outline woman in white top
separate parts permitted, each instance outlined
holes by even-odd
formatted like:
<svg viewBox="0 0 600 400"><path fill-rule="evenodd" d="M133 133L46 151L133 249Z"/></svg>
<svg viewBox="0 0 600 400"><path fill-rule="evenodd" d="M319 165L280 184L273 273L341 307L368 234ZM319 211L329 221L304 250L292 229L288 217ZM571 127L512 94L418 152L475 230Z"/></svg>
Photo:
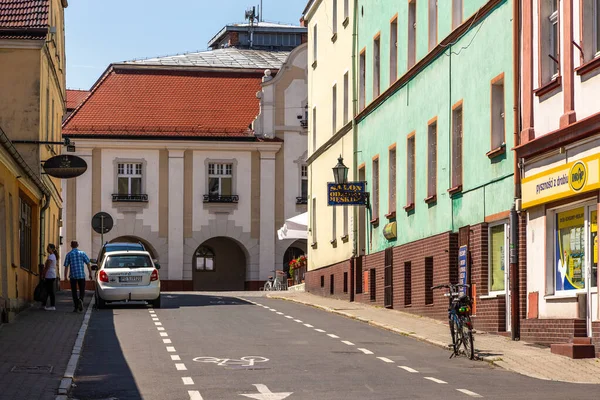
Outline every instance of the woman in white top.
<svg viewBox="0 0 600 400"><path fill-rule="evenodd" d="M48 244L47 250L48 256L46 260L42 276L44 280L47 293L50 300L50 305L49 307L44 304L45 310L52 311L56 310L55 305L55 283L57 275L56 268L57 261L57 257L58 253L54 244Z"/></svg>

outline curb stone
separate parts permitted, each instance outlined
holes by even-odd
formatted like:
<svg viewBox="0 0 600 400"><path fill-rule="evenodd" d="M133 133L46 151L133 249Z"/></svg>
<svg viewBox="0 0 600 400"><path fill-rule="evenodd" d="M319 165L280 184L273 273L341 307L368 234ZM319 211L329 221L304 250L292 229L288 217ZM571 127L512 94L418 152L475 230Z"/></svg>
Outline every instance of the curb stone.
<svg viewBox="0 0 600 400"><path fill-rule="evenodd" d="M89 325L89 321L91 317L92 310L95 303L95 297L92 298L86 310L84 318L76 339L67 367L60 384L58 391L58 396L55 397L55 400L66 400L68 399L67 395L73 383L74 376L79 360L86 332Z"/></svg>

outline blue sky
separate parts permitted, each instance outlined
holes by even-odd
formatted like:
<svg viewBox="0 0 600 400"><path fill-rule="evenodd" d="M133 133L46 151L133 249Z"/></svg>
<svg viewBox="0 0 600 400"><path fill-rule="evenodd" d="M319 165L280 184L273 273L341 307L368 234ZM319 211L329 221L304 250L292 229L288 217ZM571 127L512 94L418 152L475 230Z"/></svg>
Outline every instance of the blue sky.
<svg viewBox="0 0 600 400"><path fill-rule="evenodd" d="M69 7L65 10L67 63L67 87L73 89L89 89L110 63L127 60L175 54L206 49L208 41L227 23L243 22L246 8L259 5L261 0L83 0L69 0ZM308 0L263 0L265 21L299 24L299 19Z"/></svg>

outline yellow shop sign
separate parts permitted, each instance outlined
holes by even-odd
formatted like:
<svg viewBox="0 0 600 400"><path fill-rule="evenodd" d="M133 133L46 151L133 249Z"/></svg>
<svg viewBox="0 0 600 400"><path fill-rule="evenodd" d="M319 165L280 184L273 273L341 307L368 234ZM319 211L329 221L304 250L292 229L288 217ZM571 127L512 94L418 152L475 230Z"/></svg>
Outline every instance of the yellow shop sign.
<svg viewBox="0 0 600 400"><path fill-rule="evenodd" d="M597 154L560 166L552 168L548 170L525 178L521 180L522 190L522 203L523 208L527 208L564 198L581 193L600 188L600 154Z"/></svg>

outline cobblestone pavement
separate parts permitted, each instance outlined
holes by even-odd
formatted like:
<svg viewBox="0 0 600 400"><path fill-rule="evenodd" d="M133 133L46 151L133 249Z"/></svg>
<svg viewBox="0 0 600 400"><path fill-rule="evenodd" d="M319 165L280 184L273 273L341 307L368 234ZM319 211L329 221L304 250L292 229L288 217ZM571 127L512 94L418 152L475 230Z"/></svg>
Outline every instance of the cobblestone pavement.
<svg viewBox="0 0 600 400"><path fill-rule="evenodd" d="M523 341L513 341L508 338L498 335L477 332L475 336L474 345L480 359L491 362L508 370L539 379L561 381L575 383L587 383L600 384L600 358L575 360L562 356L552 354L549 348L542 348ZM304 292L269 292L268 297L284 299L316 307L352 318L442 347L447 348L450 338L447 323L394 310L390 310L359 303L322 297Z"/></svg>
<svg viewBox="0 0 600 400"><path fill-rule="evenodd" d="M57 293L56 304L56 311L46 311L40 308L38 303L18 314L14 321L3 325L0 331L0 400L51 400L55 399L60 382L68 363L79 330L83 320L85 311L92 297L91 291L86 294L84 312L74 313L71 295L70 291L65 290Z"/></svg>

